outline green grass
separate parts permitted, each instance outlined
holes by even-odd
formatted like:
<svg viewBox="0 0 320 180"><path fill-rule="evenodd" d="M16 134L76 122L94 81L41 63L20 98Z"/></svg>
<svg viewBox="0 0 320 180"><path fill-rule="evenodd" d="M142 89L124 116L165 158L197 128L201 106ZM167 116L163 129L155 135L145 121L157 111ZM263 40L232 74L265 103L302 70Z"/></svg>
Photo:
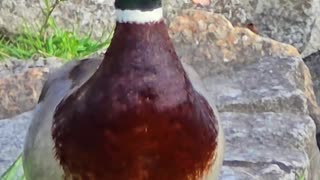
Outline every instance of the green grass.
<svg viewBox="0 0 320 180"><path fill-rule="evenodd" d="M108 46L110 42L110 37L102 36L100 41L96 41L91 39L91 33L85 36L81 36L74 31L69 31L64 29L58 28L55 22L52 18L49 18L49 25L48 30L50 29L53 33L43 34L32 30L30 26L24 24L23 32L15 37L11 38L4 38L4 37L0 39L0 59L11 57L14 57L20 59L28 59L35 55L40 55L44 57L57 57L66 60L76 59L84 57L96 52L99 50Z"/></svg>
<svg viewBox="0 0 320 180"><path fill-rule="evenodd" d="M57 57L64 60L69 60L82 58L94 53L103 48L106 48L109 44L111 35L107 36L104 34L101 36L100 41L93 40L90 32L86 35L82 36L76 31L71 31L57 26L57 25L51 14L55 8L59 4L65 0L57 0L51 4L48 0L44 0L46 7L42 10L45 16L45 20L43 24L39 28L35 25L25 24L23 25L22 30L17 36L11 37L1 37L0 33L0 59L8 58L13 57L20 59L28 59L35 55L39 55L43 57ZM39 29L38 31L34 29Z"/></svg>
<svg viewBox="0 0 320 180"><path fill-rule="evenodd" d="M305 168L304 170L298 173L296 173L296 179L299 180L305 180L306 170Z"/></svg>
<svg viewBox="0 0 320 180"><path fill-rule="evenodd" d="M8 169L3 175L0 175L0 180L25 180L23 169L22 162L22 156L20 155L17 159Z"/></svg>

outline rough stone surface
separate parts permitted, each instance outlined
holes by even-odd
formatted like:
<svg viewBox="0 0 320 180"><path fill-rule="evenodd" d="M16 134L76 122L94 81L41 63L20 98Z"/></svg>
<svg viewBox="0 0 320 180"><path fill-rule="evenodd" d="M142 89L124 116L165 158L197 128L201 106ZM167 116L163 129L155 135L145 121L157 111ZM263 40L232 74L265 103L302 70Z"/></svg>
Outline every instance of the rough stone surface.
<svg viewBox="0 0 320 180"><path fill-rule="evenodd" d="M315 127L312 119L308 116L298 116L293 114L283 113L270 113L249 114L229 112L220 113L225 132L226 140L226 149L225 153L224 166L221 179L231 179L229 178L248 180L254 179L275 180L282 180L287 179L294 180L305 171L310 173L310 164L319 165L319 161L313 160L309 161L306 152L314 153L317 148L314 143L315 135ZM306 179L319 179L319 173L313 174L305 174Z"/></svg>
<svg viewBox="0 0 320 180"><path fill-rule="evenodd" d="M300 52L306 52L302 55L307 55L319 49L320 47L319 39L320 25L319 17L320 13L318 10L320 6L320 0L314 0L305 1L297 0L240 0L212 0L210 6L201 8L202 9L206 9L213 12L222 14L236 26L245 26L250 23L253 23L256 27L259 34L276 40L282 42L290 44L298 48ZM191 2L191 0L186 0L184 1L165 1L173 10L178 11L182 8L191 7L195 7Z"/></svg>
<svg viewBox="0 0 320 180"><path fill-rule="evenodd" d="M0 63L0 119L7 118L12 116L29 110L33 108L38 99L39 94L41 90L43 83L46 78L50 68L54 68L60 65L59 61L51 59L46 60L40 59L34 60L24 61L12 60L8 60Z"/></svg>
<svg viewBox="0 0 320 180"><path fill-rule="evenodd" d="M19 154L20 154L23 147L24 139L30 121L33 113L31 111L22 114L10 119L5 119L0 121L0 172L0 176L14 161Z"/></svg>
<svg viewBox="0 0 320 180"><path fill-rule="evenodd" d="M318 14L313 26L310 38L309 37L309 41L302 52L302 56L305 57L320 50L320 40L319 42L320 36L320 17L319 13L320 11L317 11Z"/></svg>
<svg viewBox="0 0 320 180"><path fill-rule="evenodd" d="M208 99L217 105L225 132L226 138L226 149L225 160L220 179L227 180L272 180L276 179L289 180L294 180L303 175L309 180L316 180L320 179L319 165L320 157L316 142L316 128L319 124L320 118L319 108L316 102L309 70L303 62L298 51L294 47L265 38L259 36L245 28L234 27L221 15L200 11L189 10L179 12L177 17L169 22L170 34L174 41L175 46L179 56L186 65L194 70L188 74L193 80L197 79L203 83L208 92Z"/></svg>
<svg viewBox="0 0 320 180"><path fill-rule="evenodd" d="M217 76L211 76L204 79L204 84L206 84L209 91L214 97L216 103L220 111L231 111L252 113L255 112L274 112L307 113L307 106L306 99L302 91L297 88L299 81L295 81L298 70L298 66L299 60L287 58L286 59L276 58L270 58L266 57L266 58L259 59L255 62L245 66L228 74L224 73Z"/></svg>
<svg viewBox="0 0 320 180"><path fill-rule="evenodd" d="M307 1L295 0L211 0L210 4L203 7L193 5L191 0L164 0L165 10L165 14L169 21L182 9L190 8L199 9L205 9L213 12L222 14L236 26L245 26L249 23L253 23L257 29L259 34L283 42L293 45L306 56L316 51L320 48L319 33L320 35L320 11L317 10L320 8L320 0L309 0ZM62 3L53 14L59 24L71 29L76 27L82 33L93 32L93 36L97 38L100 37L103 31L110 32L114 26L114 9L113 4L114 0L69 0ZM42 1L34 0L18 0L14 1L8 0L2 0L0 3L0 30L15 33L20 29L23 21L41 23L43 16L40 9L44 7Z"/></svg>
<svg viewBox="0 0 320 180"><path fill-rule="evenodd" d="M218 74L222 72L231 72L236 69L239 69L247 64L254 63L258 57L259 58L267 56L274 57L299 57L300 55L295 47L266 38L257 35L246 28L233 27L229 21L221 15L197 10L185 10L178 14L176 18L169 23L170 31L169 30L171 36L174 40L177 52L182 60L187 63L192 65L199 72L201 77L214 74Z"/></svg>

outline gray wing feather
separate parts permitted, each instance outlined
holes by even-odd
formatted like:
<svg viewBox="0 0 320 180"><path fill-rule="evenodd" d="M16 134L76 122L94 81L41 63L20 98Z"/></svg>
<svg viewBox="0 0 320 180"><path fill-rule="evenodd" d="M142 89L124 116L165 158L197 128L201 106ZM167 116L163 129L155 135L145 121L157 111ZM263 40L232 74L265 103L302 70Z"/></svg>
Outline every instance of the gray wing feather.
<svg viewBox="0 0 320 180"><path fill-rule="evenodd" d="M62 179L62 171L54 156L53 148L53 144L51 136L51 129L54 111L59 103L70 94L83 85L96 71L102 60L100 59L95 59L91 58L78 61L71 62L58 69L49 75L47 80L45 83L40 96L38 104L34 112L34 117L29 128L26 138L23 154L23 164L25 175L27 180L57 180Z"/></svg>

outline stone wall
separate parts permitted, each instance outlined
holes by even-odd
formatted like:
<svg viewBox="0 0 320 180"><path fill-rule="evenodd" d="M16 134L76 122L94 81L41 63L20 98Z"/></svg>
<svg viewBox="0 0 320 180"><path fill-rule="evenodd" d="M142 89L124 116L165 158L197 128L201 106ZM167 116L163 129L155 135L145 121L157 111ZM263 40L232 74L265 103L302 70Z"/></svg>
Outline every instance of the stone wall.
<svg viewBox="0 0 320 180"><path fill-rule="evenodd" d="M306 1L296 0L211 0L211 4L206 7L196 7L192 5L191 0L164 0L166 18L170 19L182 9L190 8L191 7L211 11L222 14L236 26L245 26L251 22L256 27L260 35L274 39L278 41L294 45L304 57L320 49L319 33L320 35L320 11L317 10L320 8L320 0L310 0ZM68 0L60 5L53 14L59 24L70 29L74 28L79 29L80 32L85 33L92 31L95 38L101 37L102 31L110 32L114 26L114 9L113 4L114 0ZM0 3L0 31L13 33L17 33L23 22L36 22L40 23L43 18L41 11L43 5L42 0L2 0Z"/></svg>

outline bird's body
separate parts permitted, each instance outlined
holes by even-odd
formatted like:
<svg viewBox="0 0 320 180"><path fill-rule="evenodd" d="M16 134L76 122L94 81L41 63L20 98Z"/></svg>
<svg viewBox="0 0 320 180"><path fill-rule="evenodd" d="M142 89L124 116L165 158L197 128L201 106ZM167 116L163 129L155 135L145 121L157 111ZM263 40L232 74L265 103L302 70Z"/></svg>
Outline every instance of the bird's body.
<svg viewBox="0 0 320 180"><path fill-rule="evenodd" d="M62 177L63 172L58 162L55 158L53 146L54 147L51 130L52 128L53 117L55 109L64 97L71 93L89 79L101 63L101 59L86 59L84 60L71 62L50 74L48 79L43 87L39 101L34 112L34 117L30 125L26 138L24 147L23 158L24 173L27 180L59 180L58 177Z"/></svg>
<svg viewBox="0 0 320 180"><path fill-rule="evenodd" d="M103 60L85 60L69 64L51 76L45 86L39 101L38 107L28 133L23 155L24 167L27 180L57 180L61 179L72 180L165 180L212 180L217 179L223 156L223 134L216 113L204 97L193 86L176 54L162 18L161 2L157 0L144 4L142 0L132 4L127 0L116 0L117 14L117 24L113 38ZM142 7L143 11L134 9ZM150 23L145 15L149 15Z"/></svg>

